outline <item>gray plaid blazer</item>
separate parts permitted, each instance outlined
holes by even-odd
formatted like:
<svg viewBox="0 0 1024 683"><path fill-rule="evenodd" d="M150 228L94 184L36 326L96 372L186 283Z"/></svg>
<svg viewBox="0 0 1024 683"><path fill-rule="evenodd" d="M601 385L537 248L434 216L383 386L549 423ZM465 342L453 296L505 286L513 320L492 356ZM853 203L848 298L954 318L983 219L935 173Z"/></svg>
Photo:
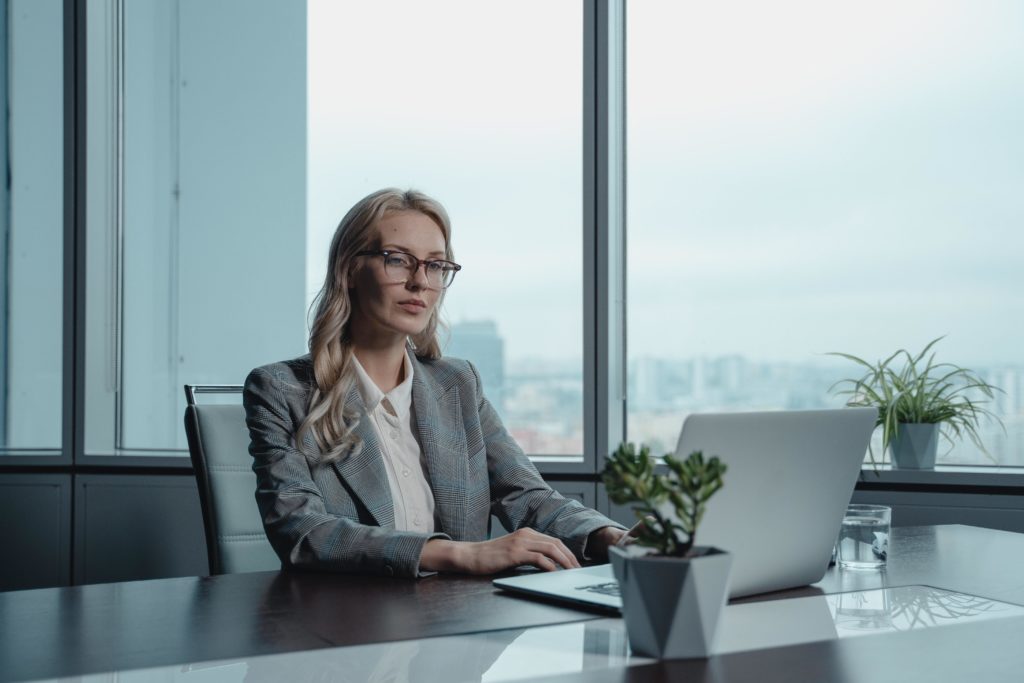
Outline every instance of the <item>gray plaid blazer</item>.
<svg viewBox="0 0 1024 683"><path fill-rule="evenodd" d="M469 362L457 359L421 360L409 353L414 367L412 402L441 530L433 535L394 529L394 509L378 439L355 386L348 394L345 408L357 410L363 416L355 430L364 444L359 452L326 465L296 449L295 434L305 417L314 381L310 356L256 368L247 377L243 397L257 487L255 495L268 538L284 565L314 569L414 577L418 575L422 547L431 537L473 542L487 540L492 512L508 530L529 527L561 539L581 559L588 534L602 527L620 525L551 489L505 429L496 411L482 394L479 374ZM306 451L316 453L309 438Z"/></svg>

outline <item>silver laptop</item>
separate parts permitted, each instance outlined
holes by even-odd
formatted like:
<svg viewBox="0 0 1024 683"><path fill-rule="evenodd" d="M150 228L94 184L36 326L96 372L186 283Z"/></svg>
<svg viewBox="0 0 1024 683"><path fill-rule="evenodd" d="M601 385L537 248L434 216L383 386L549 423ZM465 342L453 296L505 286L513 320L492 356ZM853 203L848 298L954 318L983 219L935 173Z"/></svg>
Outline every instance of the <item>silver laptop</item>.
<svg viewBox="0 0 1024 683"><path fill-rule="evenodd" d="M675 455L685 457L694 450L702 450L706 456L718 455L727 465L723 488L711 499L696 538L697 545L713 545L734 554L730 578L730 598L801 586L819 581L825 573L847 504L850 500L878 416L874 408L845 408L836 410L788 411L688 415L684 422ZM494 585L502 589L613 610L622 608L617 586L609 564L592 567L495 579Z"/></svg>

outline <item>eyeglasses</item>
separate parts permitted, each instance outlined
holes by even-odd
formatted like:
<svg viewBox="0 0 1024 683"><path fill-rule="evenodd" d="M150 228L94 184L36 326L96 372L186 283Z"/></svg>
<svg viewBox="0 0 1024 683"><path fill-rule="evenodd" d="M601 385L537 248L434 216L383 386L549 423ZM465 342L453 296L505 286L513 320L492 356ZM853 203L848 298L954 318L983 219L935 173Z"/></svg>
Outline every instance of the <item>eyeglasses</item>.
<svg viewBox="0 0 1024 683"><path fill-rule="evenodd" d="M383 258L385 274L395 282L407 282L415 277L416 271L423 265L428 287L434 289L445 289L450 286L456 273L462 269L460 265L447 260L431 259L422 260L410 254L404 252L391 250L360 251L355 256L379 256Z"/></svg>

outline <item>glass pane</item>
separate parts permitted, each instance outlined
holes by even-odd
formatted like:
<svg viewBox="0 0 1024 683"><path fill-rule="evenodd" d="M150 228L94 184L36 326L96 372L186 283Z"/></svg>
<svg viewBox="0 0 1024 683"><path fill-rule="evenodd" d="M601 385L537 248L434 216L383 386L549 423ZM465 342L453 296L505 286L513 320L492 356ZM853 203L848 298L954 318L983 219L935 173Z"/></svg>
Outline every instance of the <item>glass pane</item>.
<svg viewBox="0 0 1024 683"><path fill-rule="evenodd" d="M309 4L309 187L307 296L311 299L322 283L330 237L345 211L365 194L386 186L415 187L441 200L452 216L455 259L464 266L445 298L452 339L445 353L472 360L481 372L485 391L524 450L536 454L582 454L582 3L529 1L506 5L470 1L343 3L313 0Z"/></svg>
<svg viewBox="0 0 1024 683"><path fill-rule="evenodd" d="M647 2L628 4L629 160L629 436L671 450L684 415L691 411L825 407L842 403L827 390L836 379L858 375L856 367L823 354L841 350L875 361L902 347L915 351L942 334L937 358L972 368L1005 391L990 407L1003 418L1007 432L986 423L982 435L991 459L968 441L939 456L942 463L1024 465L1024 352L1019 341L1024 328L1024 284L1021 188L1024 184L1024 6L1012 0L981 3L875 2L849 4L784 1L761 6L747 3Z"/></svg>
<svg viewBox="0 0 1024 683"><path fill-rule="evenodd" d="M89 266L87 352L87 453L162 454L186 448L182 422L185 384L241 384L252 367L304 353L305 283L306 15L303 3L181 0L135 0L123 3L90 3L90 165Z"/></svg>
<svg viewBox="0 0 1024 683"><path fill-rule="evenodd" d="M63 256L63 3L59 0L9 0L0 3L4 50L0 51L0 121L3 131L0 141L3 181L0 185L0 300L3 310L0 332L0 447L14 450L45 449L51 453L61 447Z"/></svg>

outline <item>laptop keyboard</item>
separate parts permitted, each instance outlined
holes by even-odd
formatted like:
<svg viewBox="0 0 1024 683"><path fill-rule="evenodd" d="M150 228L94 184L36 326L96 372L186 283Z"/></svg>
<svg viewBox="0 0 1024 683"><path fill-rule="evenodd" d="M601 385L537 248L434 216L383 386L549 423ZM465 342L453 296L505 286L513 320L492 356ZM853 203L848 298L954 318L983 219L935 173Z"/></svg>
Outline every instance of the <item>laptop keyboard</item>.
<svg viewBox="0 0 1024 683"><path fill-rule="evenodd" d="M615 581L611 582L576 587L576 590L582 590L609 596L614 597L621 597L618 583Z"/></svg>

